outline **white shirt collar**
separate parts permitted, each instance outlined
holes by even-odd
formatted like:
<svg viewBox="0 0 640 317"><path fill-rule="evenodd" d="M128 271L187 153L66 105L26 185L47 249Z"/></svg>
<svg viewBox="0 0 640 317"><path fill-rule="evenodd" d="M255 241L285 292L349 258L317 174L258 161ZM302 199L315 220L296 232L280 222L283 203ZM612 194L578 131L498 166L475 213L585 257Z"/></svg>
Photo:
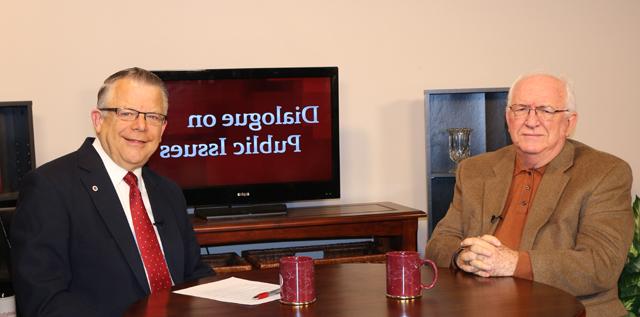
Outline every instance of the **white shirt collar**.
<svg viewBox="0 0 640 317"><path fill-rule="evenodd" d="M92 144L102 160L104 165L111 180L115 187L116 185L123 181L124 176L128 173L128 171L115 163L102 147L100 142L98 138L95 138ZM142 168L137 168L132 171L138 179L139 184L142 182L141 179Z"/></svg>

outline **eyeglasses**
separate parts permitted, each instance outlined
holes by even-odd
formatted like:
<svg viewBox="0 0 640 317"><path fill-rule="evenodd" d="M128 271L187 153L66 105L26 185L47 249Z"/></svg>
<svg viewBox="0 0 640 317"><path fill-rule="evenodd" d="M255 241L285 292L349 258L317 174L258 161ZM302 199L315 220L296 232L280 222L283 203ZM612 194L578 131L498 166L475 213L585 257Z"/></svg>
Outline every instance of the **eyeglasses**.
<svg viewBox="0 0 640 317"><path fill-rule="evenodd" d="M115 112L118 119L125 121L135 121L141 113L148 123L155 126L159 126L163 124L166 120L167 116L159 113L151 112L143 112L128 108L99 108L100 111L108 111Z"/></svg>
<svg viewBox="0 0 640 317"><path fill-rule="evenodd" d="M528 117L528 116L532 109L536 115L541 119L546 120L551 120L556 113L565 112L571 112L567 109L561 109L559 110L551 106L543 105L533 108L529 105L523 104L514 104L508 107L513 113L515 118L521 119L522 118Z"/></svg>

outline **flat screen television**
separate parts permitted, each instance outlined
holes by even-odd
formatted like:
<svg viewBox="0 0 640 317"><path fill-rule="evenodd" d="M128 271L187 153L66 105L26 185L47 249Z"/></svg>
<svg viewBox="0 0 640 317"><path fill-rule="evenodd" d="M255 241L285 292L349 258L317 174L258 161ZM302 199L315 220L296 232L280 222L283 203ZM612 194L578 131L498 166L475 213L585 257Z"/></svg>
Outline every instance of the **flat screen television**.
<svg viewBox="0 0 640 317"><path fill-rule="evenodd" d="M33 136L32 101L10 101L8 102L0 102L0 207L10 207L15 206L17 199L19 186L21 181L25 174L35 168L35 160Z"/></svg>
<svg viewBox="0 0 640 317"><path fill-rule="evenodd" d="M165 82L169 95L168 123L159 148L147 163L152 169L174 180L181 186L188 204L198 210L214 210L208 214L225 213L216 207L242 207L238 210L267 211L276 203L279 211L285 202L320 199L338 198L340 194L338 92L338 67L312 67L306 68L272 68L154 71ZM242 209L256 204L258 208Z"/></svg>

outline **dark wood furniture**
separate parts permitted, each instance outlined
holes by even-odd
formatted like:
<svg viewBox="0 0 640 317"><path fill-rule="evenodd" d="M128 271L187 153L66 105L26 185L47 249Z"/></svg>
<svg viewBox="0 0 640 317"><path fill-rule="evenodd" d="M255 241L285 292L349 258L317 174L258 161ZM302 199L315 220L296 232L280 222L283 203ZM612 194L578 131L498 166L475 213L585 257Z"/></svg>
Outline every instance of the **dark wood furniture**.
<svg viewBox="0 0 640 317"><path fill-rule="evenodd" d="M8 296L13 295L13 291L10 272L10 267L11 263L10 258L10 249L11 247L9 239L10 227L13 216L15 212L15 207L0 207L0 292Z"/></svg>
<svg viewBox="0 0 640 317"><path fill-rule="evenodd" d="M421 298L410 301L400 301L386 298L385 264L337 264L316 267L315 281L316 285L317 301L309 306L298 308L281 304L275 301L259 305L249 306L221 302L167 292L155 294L136 303L129 308L124 316L147 316L151 317L172 316L205 316L209 317L222 316L248 317L257 316L288 316L303 317L307 316L322 317L347 316L387 317L392 316L553 316L585 316L584 306L573 296L559 289L543 284L516 278L483 278L459 272L453 272L445 268L440 268L439 281L433 289L424 291ZM232 274L236 277L278 284L278 271L274 269L241 272ZM200 280L199 284L228 278L232 275L219 275L214 277ZM423 280L430 280L429 269L423 268ZM174 287L174 290L198 284L198 281Z"/></svg>
<svg viewBox="0 0 640 317"><path fill-rule="evenodd" d="M202 246L295 240L358 238L366 238L373 237L375 241L386 249L401 250L417 250L417 238L418 218L427 216L424 212L389 202L294 208L290 208L286 215L249 218L221 219L208 221L198 218L194 218L193 223L198 241Z"/></svg>

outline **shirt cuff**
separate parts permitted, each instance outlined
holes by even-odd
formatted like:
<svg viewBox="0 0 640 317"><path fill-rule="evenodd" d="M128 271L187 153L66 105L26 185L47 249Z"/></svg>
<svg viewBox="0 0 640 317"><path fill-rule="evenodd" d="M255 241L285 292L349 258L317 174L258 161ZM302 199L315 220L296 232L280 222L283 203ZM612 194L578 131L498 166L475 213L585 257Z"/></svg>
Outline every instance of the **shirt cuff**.
<svg viewBox="0 0 640 317"><path fill-rule="evenodd" d="M518 253L519 255L516 267L513 276L516 277L529 280L533 280L533 274L532 270L530 257L528 252L520 251Z"/></svg>

